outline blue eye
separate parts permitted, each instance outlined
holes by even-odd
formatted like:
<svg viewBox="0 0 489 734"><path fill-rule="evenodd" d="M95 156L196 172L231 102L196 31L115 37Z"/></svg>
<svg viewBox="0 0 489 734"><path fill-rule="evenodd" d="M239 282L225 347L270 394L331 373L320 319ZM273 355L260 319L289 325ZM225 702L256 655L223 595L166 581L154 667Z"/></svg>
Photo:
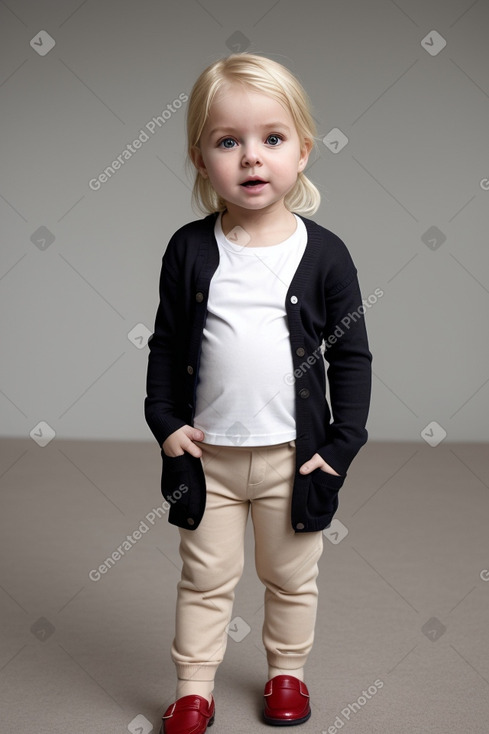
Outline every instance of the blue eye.
<svg viewBox="0 0 489 734"><path fill-rule="evenodd" d="M223 147L229 149L230 149L235 146L235 141L231 138L225 138L219 142L219 147ZM231 143L231 145L227 144Z"/></svg>
<svg viewBox="0 0 489 734"><path fill-rule="evenodd" d="M272 134L268 136L267 141L273 147L277 147L283 140L281 136L277 134Z"/></svg>

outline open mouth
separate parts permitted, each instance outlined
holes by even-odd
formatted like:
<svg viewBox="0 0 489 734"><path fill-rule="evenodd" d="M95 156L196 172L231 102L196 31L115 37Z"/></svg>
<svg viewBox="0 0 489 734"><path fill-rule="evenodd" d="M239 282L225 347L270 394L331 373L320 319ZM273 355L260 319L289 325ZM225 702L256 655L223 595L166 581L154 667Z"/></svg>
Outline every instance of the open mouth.
<svg viewBox="0 0 489 734"><path fill-rule="evenodd" d="M241 186L248 187L252 187L262 185L268 182L265 181L260 179L256 179L254 180L249 180L242 183Z"/></svg>

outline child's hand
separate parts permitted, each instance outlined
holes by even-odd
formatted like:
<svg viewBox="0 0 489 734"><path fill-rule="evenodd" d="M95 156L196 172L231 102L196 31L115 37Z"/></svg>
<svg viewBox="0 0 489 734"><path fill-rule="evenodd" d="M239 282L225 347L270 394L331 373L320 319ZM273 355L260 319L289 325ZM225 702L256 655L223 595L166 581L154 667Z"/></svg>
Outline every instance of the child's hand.
<svg viewBox="0 0 489 734"><path fill-rule="evenodd" d="M197 458L202 457L202 450L192 442L197 441L201 441L205 438L203 432L189 425L185 425L171 434L162 444L162 448L165 454L170 457L175 457L183 455L186 452Z"/></svg>
<svg viewBox="0 0 489 734"><path fill-rule="evenodd" d="M317 453L315 453L312 458L301 466L299 470L301 474L308 474L318 468L325 472L337 476L341 476Z"/></svg>

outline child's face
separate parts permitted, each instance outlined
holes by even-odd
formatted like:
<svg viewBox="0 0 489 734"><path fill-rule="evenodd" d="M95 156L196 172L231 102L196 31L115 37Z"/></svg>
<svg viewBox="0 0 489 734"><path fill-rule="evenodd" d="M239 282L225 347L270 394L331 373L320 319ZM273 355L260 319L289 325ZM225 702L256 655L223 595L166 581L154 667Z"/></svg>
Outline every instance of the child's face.
<svg viewBox="0 0 489 734"><path fill-rule="evenodd" d="M296 183L298 174L306 166L312 143L307 140L302 149L291 114L274 98L230 83L218 93L214 99L197 148L192 150L192 160L202 176L209 179L214 189L227 203L248 210L283 207L283 199ZM260 179L263 183L252 185L242 185L251 177Z"/></svg>

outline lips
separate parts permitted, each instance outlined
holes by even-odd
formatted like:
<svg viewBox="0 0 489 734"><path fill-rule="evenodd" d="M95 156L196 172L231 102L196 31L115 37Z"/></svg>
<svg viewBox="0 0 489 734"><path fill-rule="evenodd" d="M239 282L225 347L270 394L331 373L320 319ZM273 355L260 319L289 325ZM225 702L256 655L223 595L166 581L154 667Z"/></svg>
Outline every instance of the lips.
<svg viewBox="0 0 489 734"><path fill-rule="evenodd" d="M266 183L268 183L262 179L256 178L250 178L243 182L241 185L242 186L251 188L257 186L265 184Z"/></svg>

